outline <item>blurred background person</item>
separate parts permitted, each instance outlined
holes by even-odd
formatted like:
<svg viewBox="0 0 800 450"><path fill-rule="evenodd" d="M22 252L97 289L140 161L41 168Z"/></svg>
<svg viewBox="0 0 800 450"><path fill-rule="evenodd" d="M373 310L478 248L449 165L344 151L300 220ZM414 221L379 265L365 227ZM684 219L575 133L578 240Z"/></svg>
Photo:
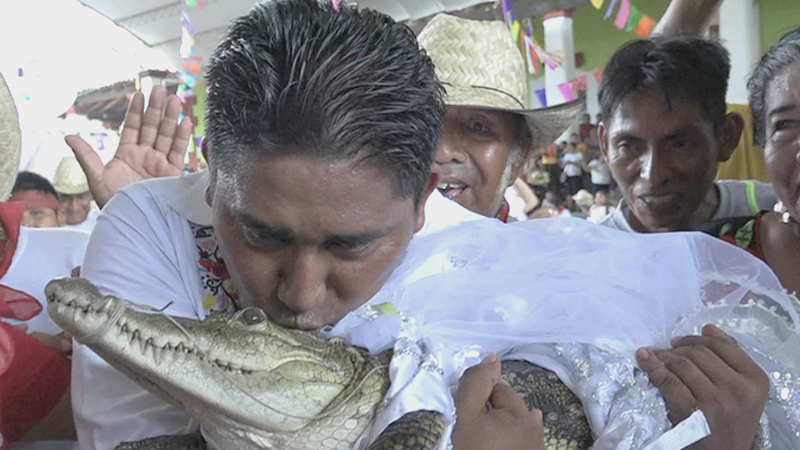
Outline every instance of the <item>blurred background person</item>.
<svg viewBox="0 0 800 450"><path fill-rule="evenodd" d="M87 179L76 157L64 157L59 164L55 173L53 186L58 195L59 202L64 214L65 225L69 228L75 228L83 231L90 232L96 223L99 211L93 200Z"/></svg>
<svg viewBox="0 0 800 450"><path fill-rule="evenodd" d="M41 228L48 228L61 227L65 225L65 215L60 205L57 192L47 179L35 173L29 172L20 172L17 176L12 191L10 201L19 202L24 202L26 206L22 219L21 225L26 227Z"/></svg>

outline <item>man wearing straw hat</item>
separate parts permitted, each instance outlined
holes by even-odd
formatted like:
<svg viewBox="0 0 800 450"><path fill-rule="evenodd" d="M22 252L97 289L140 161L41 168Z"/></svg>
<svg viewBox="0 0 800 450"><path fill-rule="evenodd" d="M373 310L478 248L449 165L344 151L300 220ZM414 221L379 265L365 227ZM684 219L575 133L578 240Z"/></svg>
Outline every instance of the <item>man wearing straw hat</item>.
<svg viewBox="0 0 800 450"><path fill-rule="evenodd" d="M93 207L93 200L87 179L76 157L64 157L57 167L54 178L54 188L58 194L60 206L64 213L66 226L88 232L92 230L99 214L98 210Z"/></svg>
<svg viewBox="0 0 800 450"><path fill-rule="evenodd" d="M522 57L505 24L500 21L480 21L464 19L442 13L434 17L419 34L418 41L434 62L435 70L446 91L446 117L445 128L437 149L434 170L440 176L438 188L445 196L474 212L506 221L509 207L502 196L520 175L527 159L543 149L564 132L580 111L580 101L542 109L530 109L527 77Z"/></svg>
<svg viewBox="0 0 800 450"><path fill-rule="evenodd" d="M45 302L44 287L52 278L69 276L72 268L80 264L88 237L86 233L60 228L30 228L21 226L22 218L27 206L25 202L7 201L19 168L21 141L17 112L10 93L0 74L0 318L0 438L0 449L14 448L13 442L19 440L74 440L75 433L68 392L69 384L70 362L66 355L71 351L71 340L65 338L58 327L42 309ZM50 448L73 448L75 443L62 442Z"/></svg>

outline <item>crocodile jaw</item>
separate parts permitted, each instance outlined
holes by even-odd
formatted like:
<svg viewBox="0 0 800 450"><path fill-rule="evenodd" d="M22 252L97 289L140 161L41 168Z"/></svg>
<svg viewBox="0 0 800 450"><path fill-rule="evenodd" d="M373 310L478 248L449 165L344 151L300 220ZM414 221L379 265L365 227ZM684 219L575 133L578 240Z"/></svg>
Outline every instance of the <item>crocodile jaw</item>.
<svg viewBox="0 0 800 450"><path fill-rule="evenodd" d="M126 305L120 299L102 296L89 282L79 279L54 280L47 286L48 310L53 320L80 342L85 343L113 366L169 402L182 408L203 422L203 416L218 414L235 423L269 433L295 432L308 425L332 404L353 399L342 399L341 394L353 386L364 373L365 356L359 351L339 342L325 342L306 333L281 328L268 322L249 325L231 321L230 317L212 316L202 321L175 318L186 334L163 314L146 314L126 308L116 317L114 312Z"/></svg>

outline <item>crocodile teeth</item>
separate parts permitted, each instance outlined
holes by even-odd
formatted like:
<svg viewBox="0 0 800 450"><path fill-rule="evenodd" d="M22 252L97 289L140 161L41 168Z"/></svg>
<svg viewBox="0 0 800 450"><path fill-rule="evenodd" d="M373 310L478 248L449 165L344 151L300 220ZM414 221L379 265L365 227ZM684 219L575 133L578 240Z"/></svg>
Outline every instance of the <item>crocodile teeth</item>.
<svg viewBox="0 0 800 450"><path fill-rule="evenodd" d="M156 366L160 366L162 364L163 360L163 354L164 350L156 346L152 345L151 344L152 349L153 359Z"/></svg>

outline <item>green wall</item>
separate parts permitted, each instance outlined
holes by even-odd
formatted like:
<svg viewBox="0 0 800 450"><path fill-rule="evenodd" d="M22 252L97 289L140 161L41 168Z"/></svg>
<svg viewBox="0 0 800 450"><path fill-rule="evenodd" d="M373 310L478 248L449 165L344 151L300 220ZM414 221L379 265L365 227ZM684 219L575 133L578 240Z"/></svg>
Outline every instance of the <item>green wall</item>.
<svg viewBox="0 0 800 450"><path fill-rule="evenodd" d="M760 12L761 30L761 50L763 54L785 34L800 25L800 1L796 0L759 0L761 4Z"/></svg>
<svg viewBox="0 0 800 450"><path fill-rule="evenodd" d="M586 5L575 9L573 16L573 30L576 53L584 52L584 64L581 70L589 71L604 66L615 50L622 44L636 37L631 33L618 30L613 26L613 18L607 22L602 20L606 10L606 5L601 10L597 10L590 5ZM800 26L800 0L758 0L761 5L760 11L761 31L761 45L762 53L767 51L773 45L788 31ZM657 20L663 15L669 4L669 0L634 0L633 4L643 12ZM536 23L541 28L541 18Z"/></svg>
<svg viewBox="0 0 800 450"><path fill-rule="evenodd" d="M575 48L575 53L584 53L584 64L579 70L590 71L604 66L615 50L624 43L637 37L633 34L616 28L613 21L616 17L616 13L607 21L602 20L608 6L604 6L599 11L589 4L576 9L573 14L573 32ZM670 0L635 0L631 2L642 12L658 21L666 10Z"/></svg>

